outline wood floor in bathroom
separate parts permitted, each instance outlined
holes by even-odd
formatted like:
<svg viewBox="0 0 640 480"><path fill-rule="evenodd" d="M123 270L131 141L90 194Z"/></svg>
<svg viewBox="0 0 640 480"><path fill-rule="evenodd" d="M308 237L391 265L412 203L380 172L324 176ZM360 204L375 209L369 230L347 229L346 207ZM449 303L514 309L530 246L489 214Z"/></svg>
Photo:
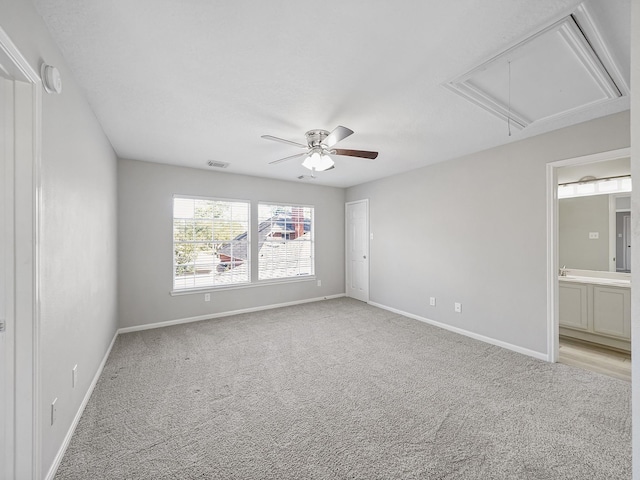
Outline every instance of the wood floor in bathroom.
<svg viewBox="0 0 640 480"><path fill-rule="evenodd" d="M627 381L631 382L631 357L630 353L610 349L585 342L578 341L565 337L560 337L559 347L559 362L565 364L597 372Z"/></svg>

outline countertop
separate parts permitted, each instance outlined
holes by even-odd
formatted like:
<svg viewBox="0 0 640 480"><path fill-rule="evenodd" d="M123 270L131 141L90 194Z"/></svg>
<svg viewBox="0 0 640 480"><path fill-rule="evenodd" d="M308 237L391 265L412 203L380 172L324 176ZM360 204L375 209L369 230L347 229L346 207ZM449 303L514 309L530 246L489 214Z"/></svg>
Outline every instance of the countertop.
<svg viewBox="0 0 640 480"><path fill-rule="evenodd" d="M584 276L568 274L568 275L558 277L559 281L564 282L568 282L590 284L594 284L606 286L611 286L631 288L631 279L613 278L608 278L589 276Z"/></svg>

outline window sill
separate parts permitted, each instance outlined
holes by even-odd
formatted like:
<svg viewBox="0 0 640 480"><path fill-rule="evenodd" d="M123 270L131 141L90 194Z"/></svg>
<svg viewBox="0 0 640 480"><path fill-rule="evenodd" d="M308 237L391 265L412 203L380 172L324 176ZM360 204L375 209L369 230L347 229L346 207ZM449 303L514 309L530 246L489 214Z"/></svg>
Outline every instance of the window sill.
<svg viewBox="0 0 640 480"><path fill-rule="evenodd" d="M248 289L256 287L269 286L281 284L299 283L313 281L316 279L315 274L302 277L270 280L263 280L250 283L231 285L225 285L212 287L212 286L175 290L170 291L170 296L178 296L196 294L208 293L231 290L244 289Z"/></svg>

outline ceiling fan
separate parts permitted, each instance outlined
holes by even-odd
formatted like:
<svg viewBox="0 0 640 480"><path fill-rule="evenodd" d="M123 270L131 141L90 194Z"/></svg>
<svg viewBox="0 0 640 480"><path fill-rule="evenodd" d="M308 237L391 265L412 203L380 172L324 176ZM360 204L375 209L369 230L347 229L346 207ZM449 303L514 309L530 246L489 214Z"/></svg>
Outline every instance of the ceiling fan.
<svg viewBox="0 0 640 480"><path fill-rule="evenodd" d="M290 156L270 162L270 164L275 164L301 157L306 157L301 165L312 171L312 179L316 171L325 171L334 168L334 160L330 157L334 155L343 156L349 156L370 159L374 159L378 156L378 152L358 150L342 149L333 148L336 144L354 133L352 130L343 126L338 126L331 132L319 129L306 132L307 145L268 135L262 135L261 138L293 145L305 149L305 152Z"/></svg>

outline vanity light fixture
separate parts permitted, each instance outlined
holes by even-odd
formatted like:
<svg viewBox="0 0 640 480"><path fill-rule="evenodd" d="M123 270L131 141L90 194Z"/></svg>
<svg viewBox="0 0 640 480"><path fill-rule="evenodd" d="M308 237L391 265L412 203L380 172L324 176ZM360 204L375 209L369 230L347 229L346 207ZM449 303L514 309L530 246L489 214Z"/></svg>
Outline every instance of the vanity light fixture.
<svg viewBox="0 0 640 480"><path fill-rule="evenodd" d="M577 181L564 183L558 185L558 198L566 198L617 193L626 193L632 191L632 183L630 175L615 176L599 178L591 177L584 177Z"/></svg>

